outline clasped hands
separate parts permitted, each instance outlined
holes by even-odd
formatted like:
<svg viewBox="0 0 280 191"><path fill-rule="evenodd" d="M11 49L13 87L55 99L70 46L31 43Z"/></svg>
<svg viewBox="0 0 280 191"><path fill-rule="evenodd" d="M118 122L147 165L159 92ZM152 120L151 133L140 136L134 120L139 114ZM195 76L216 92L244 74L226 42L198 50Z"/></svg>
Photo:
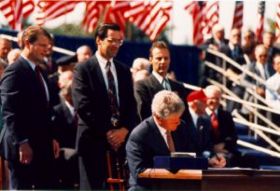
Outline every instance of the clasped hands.
<svg viewBox="0 0 280 191"><path fill-rule="evenodd" d="M123 127L119 129L113 129L108 131L106 135L107 136L107 140L115 152L116 151L117 151L125 141L126 137L128 133L128 130L125 128Z"/></svg>

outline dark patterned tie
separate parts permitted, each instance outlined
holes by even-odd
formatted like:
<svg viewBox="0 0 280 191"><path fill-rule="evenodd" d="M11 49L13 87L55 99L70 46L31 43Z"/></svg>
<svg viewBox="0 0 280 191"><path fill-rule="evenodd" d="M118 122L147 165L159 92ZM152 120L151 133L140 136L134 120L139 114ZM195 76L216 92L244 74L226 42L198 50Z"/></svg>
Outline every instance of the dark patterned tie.
<svg viewBox="0 0 280 191"><path fill-rule="evenodd" d="M173 139L170 131L166 131L166 135L168 147L170 152L175 152L175 148Z"/></svg>
<svg viewBox="0 0 280 191"><path fill-rule="evenodd" d="M111 113L112 113L111 121L113 126L116 126L115 122L118 122L119 118L119 111L118 107L116 91L115 82L113 75L111 71L111 63L109 62L107 62L106 66L106 70L108 82L108 96L110 104Z"/></svg>
<svg viewBox="0 0 280 191"><path fill-rule="evenodd" d="M39 82L39 85L40 91L46 102L46 104L48 104L47 95L47 94L44 83L41 73L40 68L39 66L35 66L35 70L36 76Z"/></svg>

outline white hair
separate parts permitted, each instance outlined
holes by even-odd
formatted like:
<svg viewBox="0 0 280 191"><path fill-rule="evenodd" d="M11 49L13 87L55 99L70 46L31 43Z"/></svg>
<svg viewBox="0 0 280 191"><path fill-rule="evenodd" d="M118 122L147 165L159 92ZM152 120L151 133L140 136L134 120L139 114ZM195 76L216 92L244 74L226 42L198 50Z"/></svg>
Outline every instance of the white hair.
<svg viewBox="0 0 280 191"><path fill-rule="evenodd" d="M208 85L210 86L207 86L204 90L205 95L208 97L212 97L213 95L217 95L217 94L221 95L222 93L221 89L217 86L213 85Z"/></svg>
<svg viewBox="0 0 280 191"><path fill-rule="evenodd" d="M160 117L162 118L166 118L170 116L172 114L179 114L181 115L185 109L185 106L183 102L179 96L175 93L171 91L163 90L154 95L151 108L153 114L155 114Z"/></svg>

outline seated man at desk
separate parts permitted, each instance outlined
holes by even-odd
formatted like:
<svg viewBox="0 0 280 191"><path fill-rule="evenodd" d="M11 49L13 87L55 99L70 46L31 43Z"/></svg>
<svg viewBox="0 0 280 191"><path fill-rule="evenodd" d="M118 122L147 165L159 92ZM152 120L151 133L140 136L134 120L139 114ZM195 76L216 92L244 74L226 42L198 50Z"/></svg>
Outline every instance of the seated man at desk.
<svg viewBox="0 0 280 191"><path fill-rule="evenodd" d="M181 121L180 118L185 108L184 103L178 96L177 94L166 90L162 90L155 95L151 105L152 112L152 116L146 119L137 126L131 133L128 139L126 146L127 157L130 173L130 191L137 190L141 190L142 188L137 181L138 174L149 168L153 168L153 160L154 156L168 156L172 152L193 152L195 149L194 145L191 141L190 134L185 126ZM217 167L221 167L225 166L225 162L224 158L220 158L212 157L217 159Z"/></svg>

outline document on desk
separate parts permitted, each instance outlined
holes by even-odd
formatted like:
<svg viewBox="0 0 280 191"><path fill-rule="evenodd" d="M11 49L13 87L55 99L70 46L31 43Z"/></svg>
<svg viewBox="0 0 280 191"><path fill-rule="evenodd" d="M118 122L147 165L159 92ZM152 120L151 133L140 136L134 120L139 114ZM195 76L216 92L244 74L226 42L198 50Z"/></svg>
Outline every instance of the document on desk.
<svg viewBox="0 0 280 191"><path fill-rule="evenodd" d="M196 157L196 153L190 152L171 152L171 157L186 157L195 158Z"/></svg>

